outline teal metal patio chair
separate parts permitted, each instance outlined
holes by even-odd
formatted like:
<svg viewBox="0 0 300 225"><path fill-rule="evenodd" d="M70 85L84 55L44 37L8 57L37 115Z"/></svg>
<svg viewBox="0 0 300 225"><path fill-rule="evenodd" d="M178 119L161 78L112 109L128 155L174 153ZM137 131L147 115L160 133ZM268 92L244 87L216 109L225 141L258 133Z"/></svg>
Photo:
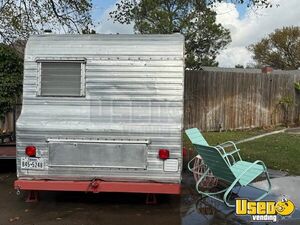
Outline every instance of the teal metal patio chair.
<svg viewBox="0 0 300 225"><path fill-rule="evenodd" d="M208 168L203 175L198 181L196 185L196 189L199 193L225 203L228 207L234 207L235 205L229 203L229 197L235 187L239 186L242 187L250 186L254 188L258 189L264 193L254 200L260 200L267 196L271 189L271 184L269 176L267 169L265 165L262 161L258 160L252 163L251 162L243 161L235 144L231 141L215 146L204 145L201 141L203 137L200 132L197 128L187 129L186 133L196 150L199 155L201 156ZM207 192L199 190L198 184L205 178L209 171L210 169L216 178L225 182L228 186L224 189L220 191L214 192ZM267 191L250 185L252 181L253 181L262 174L265 174L268 184ZM224 150L225 146L233 146L234 150L228 153ZM223 194L222 199L216 196L222 194Z"/></svg>

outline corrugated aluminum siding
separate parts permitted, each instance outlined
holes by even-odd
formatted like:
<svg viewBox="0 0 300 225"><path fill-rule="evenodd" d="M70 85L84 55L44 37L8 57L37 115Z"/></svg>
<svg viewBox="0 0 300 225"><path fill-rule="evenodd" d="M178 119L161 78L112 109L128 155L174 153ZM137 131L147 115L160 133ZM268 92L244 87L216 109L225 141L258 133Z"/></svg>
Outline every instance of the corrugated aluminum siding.
<svg viewBox="0 0 300 225"><path fill-rule="evenodd" d="M17 173L19 178L26 179L38 178L57 179L89 179L96 178L122 180L145 180L167 182L180 182L182 158L181 145L181 136L183 125L183 92L184 70L184 37L178 34L172 35L48 35L32 36L29 40L25 51L23 106L22 113L17 123ZM20 157L24 155L25 146L35 144L38 148L38 152L49 164L49 147L46 141L49 138L111 139L150 140L146 154L147 164L146 169L86 168L57 168L47 167L44 171L20 170ZM41 97L37 95L39 78L37 60L76 60L81 59L86 60L84 89L85 87L85 97ZM177 172L163 172L163 161L158 159L157 153L159 148L167 148L171 150L170 157L179 160L179 168Z"/></svg>

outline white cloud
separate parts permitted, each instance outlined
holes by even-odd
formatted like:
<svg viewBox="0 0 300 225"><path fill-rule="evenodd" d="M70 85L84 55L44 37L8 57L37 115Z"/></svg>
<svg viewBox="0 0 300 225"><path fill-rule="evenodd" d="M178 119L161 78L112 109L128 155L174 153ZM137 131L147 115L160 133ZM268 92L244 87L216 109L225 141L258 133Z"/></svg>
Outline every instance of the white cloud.
<svg viewBox="0 0 300 225"><path fill-rule="evenodd" d="M245 65L252 62L251 53L245 47L258 41L276 29L285 26L292 26L290 25L299 26L300 24L300 7L299 0L291 0L287 1L283 0L273 0L273 8L267 8L253 10L249 8L245 15L242 19L239 18L239 14L234 4L230 3L219 3L215 9L217 13L217 21L230 30L232 39L232 42L227 49L223 50L217 59L219 61L219 65L225 67L233 67L237 64ZM277 3L280 7L275 7Z"/></svg>
<svg viewBox="0 0 300 225"><path fill-rule="evenodd" d="M133 28L133 24L121 24L117 22L114 23L112 18L110 17L109 12L110 12L116 9L116 3L115 3L112 5L104 11L101 17L99 18L95 29L97 33L108 34L112 34L116 33L123 34L131 34L134 32Z"/></svg>

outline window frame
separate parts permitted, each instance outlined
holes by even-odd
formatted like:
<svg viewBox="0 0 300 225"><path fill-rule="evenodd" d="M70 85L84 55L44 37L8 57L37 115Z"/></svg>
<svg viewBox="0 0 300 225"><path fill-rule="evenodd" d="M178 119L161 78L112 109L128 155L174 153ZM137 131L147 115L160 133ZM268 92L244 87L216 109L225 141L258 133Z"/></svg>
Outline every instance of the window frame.
<svg viewBox="0 0 300 225"><path fill-rule="evenodd" d="M37 96L40 97L54 97L58 98L58 97L62 98L66 97L71 98L85 97L86 95L86 58L64 58L58 57L60 58L38 58L35 60L37 64ZM42 95L42 63L80 63L81 65L80 94L75 96L61 95Z"/></svg>

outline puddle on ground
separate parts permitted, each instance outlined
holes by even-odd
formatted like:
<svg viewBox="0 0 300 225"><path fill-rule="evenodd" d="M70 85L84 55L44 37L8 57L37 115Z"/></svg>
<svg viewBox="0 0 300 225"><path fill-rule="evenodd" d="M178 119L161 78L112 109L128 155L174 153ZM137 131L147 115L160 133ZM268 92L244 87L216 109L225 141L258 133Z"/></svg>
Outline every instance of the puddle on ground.
<svg viewBox="0 0 300 225"><path fill-rule="evenodd" d="M195 192L193 185L186 188L191 190L186 192L182 195L181 210L182 225L220 225L254 224L261 225L273 224L272 222L251 222L250 216L237 216L235 213L235 208L226 207L225 204L211 198L201 197ZM278 222L274 224L300 225L300 209L299 211L300 204L300 177L282 177L280 178L275 178L271 180L272 186L272 192L263 200L273 200L278 201L285 195L287 198L292 200L296 206L295 212L289 217L282 217L278 216ZM260 190L250 187L240 189L239 196L252 199L260 195ZM261 181L254 184L255 186L265 188L267 183L265 181Z"/></svg>
<svg viewBox="0 0 300 225"><path fill-rule="evenodd" d="M201 198L195 191L192 174L184 174L182 193L181 196L170 196L166 195L158 196L158 205L145 205L145 195L137 194L99 193L100 194L67 192L44 192L40 193L40 202L36 203L24 203L25 193L20 196L16 196L13 186L13 182L16 178L15 171L15 161L5 163L3 160L0 164L0 225L12 224L15 225L30 225L34 224L43 225L64 225L68 224L83 225L101 224L112 225L120 224L125 225L133 225L137 224L150 225L225 225L234 225L245 224L264 225L269 223L253 223L249 222L249 217L235 216L235 208L228 208L222 203L210 198ZM282 177L272 179L272 193L265 199L272 200L280 200L283 194L289 198L295 203L296 207L300 207L300 177ZM295 213L291 217L272 224L293 225L300 225L300 212L298 208ZM258 194L258 190L251 188L245 188L240 191L241 195L253 197ZM256 183L257 186L263 187L265 182Z"/></svg>

